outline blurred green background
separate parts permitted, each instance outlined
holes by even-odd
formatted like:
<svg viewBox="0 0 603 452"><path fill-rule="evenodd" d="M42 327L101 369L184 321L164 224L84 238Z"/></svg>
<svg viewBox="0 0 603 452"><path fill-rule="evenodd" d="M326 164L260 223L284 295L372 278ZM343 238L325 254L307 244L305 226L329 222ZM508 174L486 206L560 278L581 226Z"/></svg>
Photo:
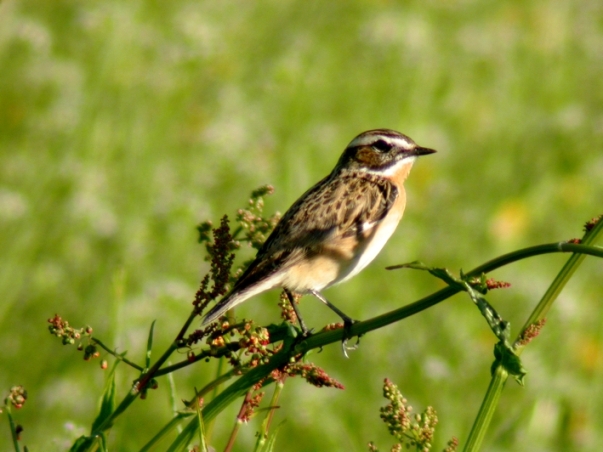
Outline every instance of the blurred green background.
<svg viewBox="0 0 603 452"><path fill-rule="evenodd" d="M268 182L277 188L265 211L284 211L303 191L331 170L343 149L357 133L380 126L399 130L440 153L418 161L407 183L408 209L399 229L376 261L357 278L325 294L353 318L364 319L405 305L442 287L430 276L414 271L385 272L384 267L417 259L457 271L521 247L581 236L582 223L603 211L603 4L600 0L516 1L276 1L255 2L57 1L48 2L2 1L0 14L0 392L21 383L29 390L29 402L16 415L29 450L63 450L90 427L106 373L48 334L46 320L57 312L76 326L93 325L96 336L142 362L148 326L156 318L156 350L168 344L187 315L199 281L207 269L202 247L196 244L195 224L244 207L251 190ZM464 442L488 383L494 338L469 298L459 295L432 309L364 337L359 350L346 360L336 344L311 357L347 389L316 389L298 379L288 380L276 422L286 421L279 432L277 451L363 451L371 439L384 451L393 443L379 417L382 379L392 378L417 411L432 404L441 416L435 443L439 450L453 434ZM529 372L525 389L509 382L483 450L592 451L603 449L602 263L588 258L559 299L542 334L522 356ZM512 283L511 289L490 294L489 299L517 330L568 256L547 256L514 265L492 275ZM114 450L137 450L171 417L167 381L161 379L159 389L124 415L109 437ZM200 364L174 375L179 397L185 399L213 378L215 367ZM278 321L277 291L241 306L239 314L266 322ZM301 307L309 324L318 328L337 319L318 301L306 298ZM214 444L222 450L238 409L234 406L218 419ZM258 421L244 427L236 450L250 450ZM120 367L119 395L123 396L136 375ZM9 430L0 414L0 450L8 449Z"/></svg>

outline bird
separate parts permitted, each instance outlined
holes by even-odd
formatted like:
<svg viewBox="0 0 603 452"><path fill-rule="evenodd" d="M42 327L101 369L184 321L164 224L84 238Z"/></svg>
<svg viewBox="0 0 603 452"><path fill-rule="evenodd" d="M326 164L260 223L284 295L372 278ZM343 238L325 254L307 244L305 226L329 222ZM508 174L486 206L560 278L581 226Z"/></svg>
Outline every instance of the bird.
<svg viewBox="0 0 603 452"><path fill-rule="evenodd" d="M345 329L349 329L354 321L325 298L321 292L325 289L348 280L365 268L378 254L394 232L404 213L406 202L404 183L417 157L435 153L435 150L417 145L410 137L391 129L373 129L359 134L346 147L331 173L310 188L288 209L259 250L254 260L235 283L230 291L203 317L202 325L213 323L228 310L259 294L275 288L283 288L296 314L304 335L308 331L296 307L292 293L312 294L335 312L343 320ZM344 333L344 353L347 340Z"/></svg>

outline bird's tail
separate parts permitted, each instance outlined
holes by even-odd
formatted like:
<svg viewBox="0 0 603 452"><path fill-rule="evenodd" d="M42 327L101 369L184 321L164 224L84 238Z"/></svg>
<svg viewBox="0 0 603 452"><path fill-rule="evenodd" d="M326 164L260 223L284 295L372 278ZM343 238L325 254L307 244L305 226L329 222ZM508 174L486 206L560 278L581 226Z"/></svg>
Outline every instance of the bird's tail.
<svg viewBox="0 0 603 452"><path fill-rule="evenodd" d="M240 304L250 298L261 293L273 288L277 285L271 277L267 279L251 285L243 289L235 287L232 291L216 304L205 316L202 321L202 326L210 323L216 320L228 310Z"/></svg>
<svg viewBox="0 0 603 452"><path fill-rule="evenodd" d="M202 321L202 326L209 324L213 322L223 315L225 312L244 301L248 298L245 293L237 292L232 292L221 300L211 309L207 313L204 317Z"/></svg>
<svg viewBox="0 0 603 452"><path fill-rule="evenodd" d="M283 273L276 273L262 279L257 280L252 283L248 283L245 279L246 273L237 282L231 292L228 294L211 309L206 314L202 321L202 326L210 323L216 320L228 310L240 304L250 298L266 291L280 286L283 277Z"/></svg>

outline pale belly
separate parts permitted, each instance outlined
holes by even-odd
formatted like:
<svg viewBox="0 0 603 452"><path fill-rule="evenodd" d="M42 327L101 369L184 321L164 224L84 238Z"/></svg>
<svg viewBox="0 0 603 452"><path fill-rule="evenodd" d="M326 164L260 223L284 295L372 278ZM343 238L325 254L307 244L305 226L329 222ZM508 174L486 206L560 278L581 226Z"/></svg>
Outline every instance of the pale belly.
<svg viewBox="0 0 603 452"><path fill-rule="evenodd" d="M371 235L366 239L358 244L357 250L354 254L354 258L350 261L348 266L340 274L338 278L326 286L327 287L346 281L356 275L372 262L382 249L395 231L398 225L402 215L395 216L391 215L376 228L375 233Z"/></svg>
<svg viewBox="0 0 603 452"><path fill-rule="evenodd" d="M366 267L378 254L387 242L395 230L402 216L402 215L390 215L369 231L360 239L353 237L343 240L331 247L326 246L322 252L304 262L290 268L283 277L278 286L285 287L294 292L304 293L310 290L320 291L323 289L347 280L353 277Z"/></svg>

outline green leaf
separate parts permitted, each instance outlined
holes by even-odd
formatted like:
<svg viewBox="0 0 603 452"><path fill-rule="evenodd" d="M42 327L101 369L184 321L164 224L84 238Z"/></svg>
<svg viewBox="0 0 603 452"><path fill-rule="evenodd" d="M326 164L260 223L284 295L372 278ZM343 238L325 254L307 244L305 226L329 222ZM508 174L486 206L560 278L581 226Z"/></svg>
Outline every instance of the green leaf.
<svg viewBox="0 0 603 452"><path fill-rule="evenodd" d="M281 427L284 423L284 421L283 421L275 428L273 433L269 436L264 447L258 450L258 452L273 452L276 443L276 439L279 431Z"/></svg>
<svg viewBox="0 0 603 452"><path fill-rule="evenodd" d="M98 451L103 452L107 451L106 442L106 438L104 434L100 434L100 435L92 437L93 436L82 436L76 440L72 447L70 448L70 452L94 452Z"/></svg>
<svg viewBox="0 0 603 452"><path fill-rule="evenodd" d="M157 320L154 320L151 325L148 337L147 346L145 366L145 369L148 369L150 366L152 350L153 340L154 329L156 321Z"/></svg>
<svg viewBox="0 0 603 452"><path fill-rule="evenodd" d="M80 436L74 443L70 449L70 452L83 452L88 451L93 444L94 443L93 438L86 436Z"/></svg>
<svg viewBox="0 0 603 452"><path fill-rule="evenodd" d="M391 270L405 268L420 270L429 271L431 267L426 266L423 262L419 261L413 261L413 262L386 267L387 270Z"/></svg>
<svg viewBox="0 0 603 452"><path fill-rule="evenodd" d="M465 283L465 289L480 311L482 315L487 321L491 329L496 336L509 350L511 347L509 343L510 331L510 323L502 318L493 307L489 304L487 300L471 287L469 283Z"/></svg>
<svg viewBox="0 0 603 452"><path fill-rule="evenodd" d="M101 424L112 414L115 409L116 403L116 396L115 373L116 368L120 361L116 360L108 376L100 403L99 413L92 425L92 432L96 431Z"/></svg>
<svg viewBox="0 0 603 452"><path fill-rule="evenodd" d="M439 268L433 267L428 269L429 273L438 278L442 280L452 287L464 287L463 280L455 277L448 269L444 268Z"/></svg>
<svg viewBox="0 0 603 452"><path fill-rule="evenodd" d="M10 405L5 401L5 409L8 419L13 443L13 447L15 452L20 452L20 448L18 436L16 432L17 427L12 416L11 409ZM0 409L0 413L2 413L2 409Z"/></svg>
<svg viewBox="0 0 603 452"><path fill-rule="evenodd" d="M204 425L203 418L200 406L201 405L197 404L197 419L199 427L200 450L202 452L208 452L208 449L206 441L205 427Z"/></svg>
<svg viewBox="0 0 603 452"><path fill-rule="evenodd" d="M522 365L520 357L507 345L509 344L502 341L495 345L494 350L495 360L492 365L491 370L493 376L495 371L500 364L508 373L514 377L518 384L523 386L525 382L525 377L527 373L526 369Z"/></svg>

